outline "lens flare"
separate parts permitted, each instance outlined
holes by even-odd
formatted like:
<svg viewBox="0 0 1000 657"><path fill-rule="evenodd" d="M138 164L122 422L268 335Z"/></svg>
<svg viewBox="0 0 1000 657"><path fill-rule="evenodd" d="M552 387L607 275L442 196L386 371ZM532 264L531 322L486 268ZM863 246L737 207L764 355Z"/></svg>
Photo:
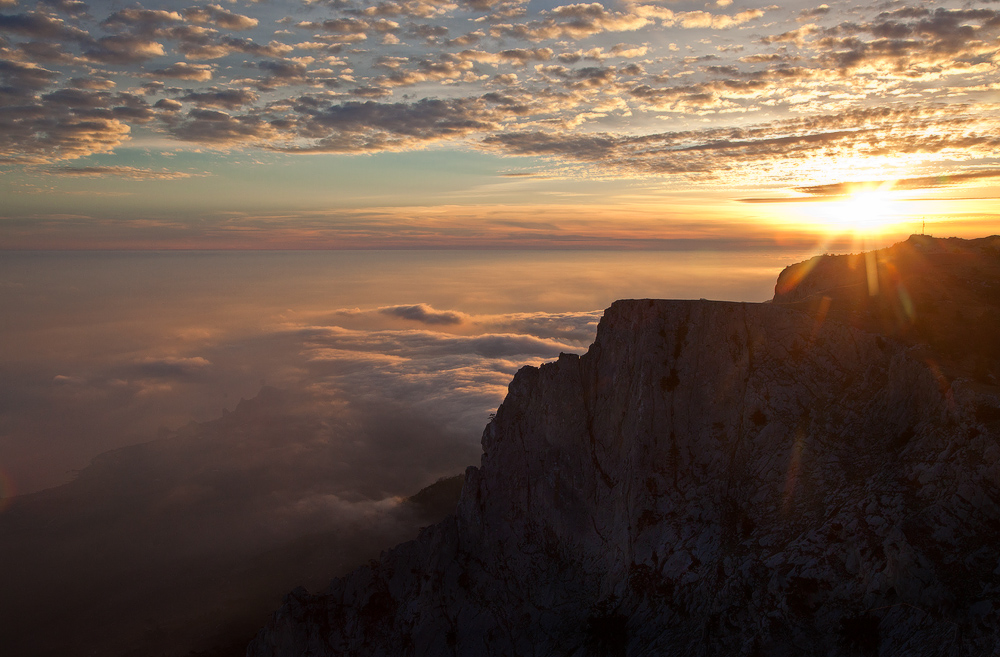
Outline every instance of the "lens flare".
<svg viewBox="0 0 1000 657"><path fill-rule="evenodd" d="M832 197L827 201L806 204L810 207L803 208L809 218L808 222L820 228L830 235L852 235L856 242L876 241L883 236L896 230L904 223L912 223L911 219L903 210L904 199L898 196L899 192L892 190L891 185L887 183L878 187L860 186L850 190L844 196Z"/></svg>

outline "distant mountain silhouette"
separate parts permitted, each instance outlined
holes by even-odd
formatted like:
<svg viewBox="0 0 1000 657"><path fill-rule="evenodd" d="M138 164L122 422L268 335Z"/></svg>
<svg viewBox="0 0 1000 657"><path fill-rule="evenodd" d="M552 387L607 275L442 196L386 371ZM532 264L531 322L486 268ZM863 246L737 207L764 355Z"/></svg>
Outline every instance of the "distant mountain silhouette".
<svg viewBox="0 0 1000 657"><path fill-rule="evenodd" d="M265 616L288 590L300 584L318 588L390 546L415 535L420 527L440 520L456 505L461 479L441 480L407 500L384 498L375 487L367 498L357 492L365 487L342 468L343 450L331 449L329 442L344 438L299 400L270 387L216 421L189 425L158 440L101 454L71 483L15 499L12 507L0 516L0 564L4 564L0 600L0 654L44 656L228 657L241 655ZM440 430L409 414L399 432L419 437ZM368 466L355 464L356 478L370 475ZM398 430L391 423L381 428L388 434ZM349 438L372 441L378 437L354 435Z"/></svg>

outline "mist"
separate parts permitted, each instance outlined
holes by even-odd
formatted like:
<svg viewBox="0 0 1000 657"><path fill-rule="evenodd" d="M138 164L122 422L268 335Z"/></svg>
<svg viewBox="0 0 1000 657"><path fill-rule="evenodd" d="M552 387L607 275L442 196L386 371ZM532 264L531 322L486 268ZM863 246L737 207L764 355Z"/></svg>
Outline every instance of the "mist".
<svg viewBox="0 0 1000 657"><path fill-rule="evenodd" d="M778 266L750 266L731 255L680 256L657 269L651 254L511 254L503 267L504 254L50 254L12 254L0 268L0 295L5 306L0 384L0 468L7 483L0 520L0 559L12 566L0 603L6 622L0 642L24 654L239 654L283 594L300 585L315 590L447 514L458 492L454 486L433 508L406 499L425 487L479 463L481 432L518 368L588 348L603 308L617 296L729 296L757 300L768 297ZM605 268L599 286L591 273Z"/></svg>

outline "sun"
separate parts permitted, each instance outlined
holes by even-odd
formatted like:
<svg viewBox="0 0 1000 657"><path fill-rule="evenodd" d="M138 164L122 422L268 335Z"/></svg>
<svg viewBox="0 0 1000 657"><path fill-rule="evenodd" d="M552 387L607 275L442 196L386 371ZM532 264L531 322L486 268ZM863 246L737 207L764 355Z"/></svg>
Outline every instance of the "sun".
<svg viewBox="0 0 1000 657"><path fill-rule="evenodd" d="M852 234L858 238L878 237L901 222L904 212L897 194L890 189L869 187L854 190L834 200L817 202L809 209L814 216L816 223L832 234Z"/></svg>
<svg viewBox="0 0 1000 657"><path fill-rule="evenodd" d="M846 199L841 202L839 221L843 227L848 228L856 232L876 233L881 231L886 225L895 222L895 201L890 191L877 189L860 191L853 193Z"/></svg>

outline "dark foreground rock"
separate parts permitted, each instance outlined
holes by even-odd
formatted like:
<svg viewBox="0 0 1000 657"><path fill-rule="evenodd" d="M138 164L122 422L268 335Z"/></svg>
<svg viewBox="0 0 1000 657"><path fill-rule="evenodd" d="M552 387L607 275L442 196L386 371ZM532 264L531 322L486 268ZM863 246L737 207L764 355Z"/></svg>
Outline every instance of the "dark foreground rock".
<svg viewBox="0 0 1000 657"><path fill-rule="evenodd" d="M747 304L700 301L619 301L607 310L589 353L519 372L484 436L481 467L468 469L457 513L317 594L294 590L247 650L249 657L308 655L992 655L1000 649L1000 397L989 381L961 376L962 353L945 369L928 356L933 345L897 330L892 336L861 320L872 310L843 304L833 316L823 291L843 287L836 277L785 303Z"/></svg>

